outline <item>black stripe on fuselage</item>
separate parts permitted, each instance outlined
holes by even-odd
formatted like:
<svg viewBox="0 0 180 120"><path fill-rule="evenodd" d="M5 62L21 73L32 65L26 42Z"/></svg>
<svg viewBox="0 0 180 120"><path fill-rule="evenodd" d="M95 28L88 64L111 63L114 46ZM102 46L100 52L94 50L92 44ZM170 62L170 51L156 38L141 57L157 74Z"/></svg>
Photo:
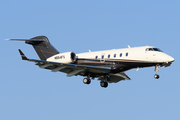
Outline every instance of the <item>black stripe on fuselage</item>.
<svg viewBox="0 0 180 120"><path fill-rule="evenodd" d="M78 58L77 63L77 64L88 65L94 66L109 67L113 69L111 70L118 73L119 72L120 72L135 68L142 67L149 67L154 66L158 64L159 64L159 65L163 63L157 63L142 61L137 60L121 59L103 59L105 60L97 59L92 59Z"/></svg>

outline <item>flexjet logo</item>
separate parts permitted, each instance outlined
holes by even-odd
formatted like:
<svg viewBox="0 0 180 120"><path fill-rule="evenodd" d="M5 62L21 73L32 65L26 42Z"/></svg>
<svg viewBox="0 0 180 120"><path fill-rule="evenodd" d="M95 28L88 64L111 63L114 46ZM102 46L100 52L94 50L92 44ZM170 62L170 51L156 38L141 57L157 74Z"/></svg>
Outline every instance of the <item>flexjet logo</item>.
<svg viewBox="0 0 180 120"><path fill-rule="evenodd" d="M65 59L65 56L63 54L62 56L57 56L53 58L55 59Z"/></svg>

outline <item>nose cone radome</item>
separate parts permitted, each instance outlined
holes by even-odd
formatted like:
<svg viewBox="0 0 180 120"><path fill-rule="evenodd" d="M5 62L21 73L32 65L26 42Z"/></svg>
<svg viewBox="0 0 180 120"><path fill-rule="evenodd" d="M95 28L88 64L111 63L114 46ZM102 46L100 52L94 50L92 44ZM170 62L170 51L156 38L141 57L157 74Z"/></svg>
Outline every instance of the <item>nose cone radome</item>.
<svg viewBox="0 0 180 120"><path fill-rule="evenodd" d="M170 63L174 62L175 59L169 55L165 53L160 53L162 54L157 54L160 59L161 62Z"/></svg>
<svg viewBox="0 0 180 120"><path fill-rule="evenodd" d="M169 56L168 58L168 62L174 62L175 60L173 57Z"/></svg>

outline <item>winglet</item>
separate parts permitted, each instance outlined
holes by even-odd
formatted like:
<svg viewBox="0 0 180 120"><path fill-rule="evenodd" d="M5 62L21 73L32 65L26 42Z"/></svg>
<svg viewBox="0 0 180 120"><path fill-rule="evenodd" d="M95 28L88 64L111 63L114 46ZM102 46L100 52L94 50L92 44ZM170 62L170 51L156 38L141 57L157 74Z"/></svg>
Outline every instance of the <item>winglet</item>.
<svg viewBox="0 0 180 120"><path fill-rule="evenodd" d="M20 49L18 49L20 54L22 58L22 60L29 60Z"/></svg>

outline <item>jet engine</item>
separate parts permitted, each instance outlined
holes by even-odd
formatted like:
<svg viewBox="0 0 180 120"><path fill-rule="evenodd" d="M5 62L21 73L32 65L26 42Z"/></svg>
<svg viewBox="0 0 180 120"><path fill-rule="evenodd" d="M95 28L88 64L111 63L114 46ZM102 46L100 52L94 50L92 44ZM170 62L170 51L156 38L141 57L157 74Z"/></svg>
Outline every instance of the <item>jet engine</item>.
<svg viewBox="0 0 180 120"><path fill-rule="evenodd" d="M60 53L53 56L47 59L47 61L50 61L64 63L74 63L76 60L76 54L73 52L66 52L64 53Z"/></svg>

